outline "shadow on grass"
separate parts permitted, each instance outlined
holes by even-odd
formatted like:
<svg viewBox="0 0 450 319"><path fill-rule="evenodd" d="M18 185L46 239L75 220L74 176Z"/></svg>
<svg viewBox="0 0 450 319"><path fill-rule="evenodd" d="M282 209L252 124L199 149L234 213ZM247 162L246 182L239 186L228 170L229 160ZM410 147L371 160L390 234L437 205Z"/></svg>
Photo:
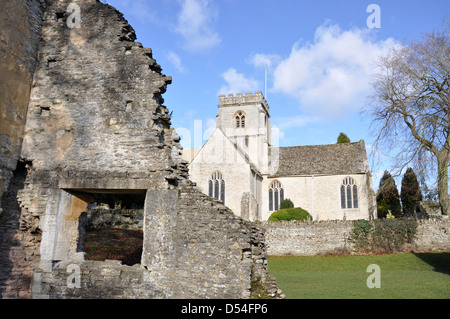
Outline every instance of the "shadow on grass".
<svg viewBox="0 0 450 319"><path fill-rule="evenodd" d="M423 261L434 267L434 271L443 273L449 275L450 275L450 252L443 252L439 253L414 253L414 255Z"/></svg>

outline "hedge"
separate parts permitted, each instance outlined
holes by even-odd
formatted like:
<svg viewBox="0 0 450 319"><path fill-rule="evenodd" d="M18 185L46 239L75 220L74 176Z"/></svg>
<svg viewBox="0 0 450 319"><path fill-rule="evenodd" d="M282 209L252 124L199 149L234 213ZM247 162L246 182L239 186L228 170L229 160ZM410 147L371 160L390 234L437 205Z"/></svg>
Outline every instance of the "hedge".
<svg viewBox="0 0 450 319"><path fill-rule="evenodd" d="M353 223L354 227L350 234L350 241L354 243L355 248L358 252L381 253L390 253L401 252L405 243L412 243L417 231L417 220L412 218L402 218L398 219L378 219L373 221L359 220L355 220Z"/></svg>
<svg viewBox="0 0 450 319"><path fill-rule="evenodd" d="M310 214L305 210L301 208L290 208L286 209L281 209L271 214L271 215L268 220L269 221L276 222L280 221L301 220L312 220L312 218Z"/></svg>

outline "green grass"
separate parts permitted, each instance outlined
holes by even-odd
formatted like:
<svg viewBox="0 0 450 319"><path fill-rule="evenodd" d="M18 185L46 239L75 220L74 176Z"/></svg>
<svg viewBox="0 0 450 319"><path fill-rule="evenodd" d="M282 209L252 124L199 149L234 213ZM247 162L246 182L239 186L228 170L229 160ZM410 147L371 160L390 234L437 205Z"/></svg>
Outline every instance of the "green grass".
<svg viewBox="0 0 450 319"><path fill-rule="evenodd" d="M279 286L288 299L338 299L342 298L369 299L450 299L450 253L401 254L383 255L357 256L298 257L269 257L268 262L270 274L276 277ZM381 288L367 288L367 279L372 273L367 273L367 267L372 264L377 264L381 270Z"/></svg>

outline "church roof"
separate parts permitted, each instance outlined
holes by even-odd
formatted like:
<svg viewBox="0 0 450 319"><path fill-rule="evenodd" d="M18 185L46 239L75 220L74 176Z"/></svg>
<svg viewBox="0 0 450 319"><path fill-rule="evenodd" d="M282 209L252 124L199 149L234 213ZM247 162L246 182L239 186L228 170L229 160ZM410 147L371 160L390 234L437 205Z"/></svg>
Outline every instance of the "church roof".
<svg viewBox="0 0 450 319"><path fill-rule="evenodd" d="M277 172L271 177L307 175L342 175L351 174L368 173L369 170L367 157L364 140L358 142L342 144L318 145L287 147L279 147L279 163Z"/></svg>

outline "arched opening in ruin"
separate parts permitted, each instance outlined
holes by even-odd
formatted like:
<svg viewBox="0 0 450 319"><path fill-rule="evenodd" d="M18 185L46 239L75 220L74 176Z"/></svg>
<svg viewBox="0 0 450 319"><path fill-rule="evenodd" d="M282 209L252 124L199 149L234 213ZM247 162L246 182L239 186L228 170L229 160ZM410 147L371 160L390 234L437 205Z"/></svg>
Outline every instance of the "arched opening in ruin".
<svg viewBox="0 0 450 319"><path fill-rule="evenodd" d="M78 207L78 210L82 209L83 211L79 216L79 233L77 247L78 252L84 252L87 260L105 261L106 260L116 260L121 261L123 265L128 265L130 266L141 263L142 252L143 248L143 231L144 207L146 192L145 190L96 190L73 190L67 191L73 195L72 207L80 205L76 203L80 201L84 203L84 207Z"/></svg>

